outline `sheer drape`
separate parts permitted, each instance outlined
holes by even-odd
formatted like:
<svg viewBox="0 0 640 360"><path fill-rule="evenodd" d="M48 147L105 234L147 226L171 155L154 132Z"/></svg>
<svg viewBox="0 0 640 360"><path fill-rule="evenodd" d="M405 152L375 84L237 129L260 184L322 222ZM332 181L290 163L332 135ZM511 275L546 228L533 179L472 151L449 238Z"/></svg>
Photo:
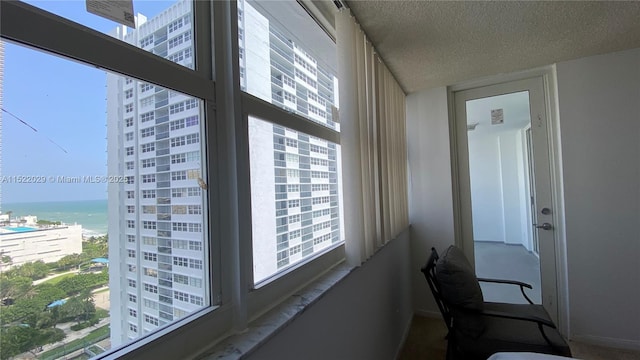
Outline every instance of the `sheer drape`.
<svg viewBox="0 0 640 360"><path fill-rule="evenodd" d="M379 246L392 239L408 225L406 136L405 131L405 95L396 80L378 56L362 30L348 10L342 10L336 16L336 25L338 60L338 71L340 82L339 94L342 156L342 174L344 194L346 250L348 263L358 265L372 255Z"/></svg>

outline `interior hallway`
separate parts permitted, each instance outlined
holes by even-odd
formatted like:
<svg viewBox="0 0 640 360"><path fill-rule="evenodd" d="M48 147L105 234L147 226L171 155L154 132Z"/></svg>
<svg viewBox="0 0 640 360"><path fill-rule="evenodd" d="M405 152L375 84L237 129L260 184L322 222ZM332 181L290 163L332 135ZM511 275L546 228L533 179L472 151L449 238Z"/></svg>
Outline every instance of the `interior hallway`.
<svg viewBox="0 0 640 360"><path fill-rule="evenodd" d="M533 286L532 290L526 290L527 294L534 303L541 303L539 261L538 257L520 245L511 245L495 242L475 242L476 276L483 278L490 278L522 281ZM498 284L481 283L484 300L494 302L527 303L520 291L519 286Z"/></svg>

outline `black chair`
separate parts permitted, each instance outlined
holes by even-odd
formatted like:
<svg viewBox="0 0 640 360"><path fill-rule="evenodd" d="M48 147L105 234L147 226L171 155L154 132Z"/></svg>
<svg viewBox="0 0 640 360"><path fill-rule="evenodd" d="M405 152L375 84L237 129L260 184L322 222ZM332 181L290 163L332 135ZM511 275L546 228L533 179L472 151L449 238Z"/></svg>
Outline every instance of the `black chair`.
<svg viewBox="0 0 640 360"><path fill-rule="evenodd" d="M459 359L470 360L480 359L485 360L496 352L530 352L550 354L571 357L570 348L559 332L546 311L541 305L534 304L524 292L524 288L533 288L528 284L516 281L477 278L470 264L461 250L454 246L450 246L440 259L434 247L427 262L421 270L424 274L448 329L447 360ZM528 304L516 304L484 302L478 281L518 285Z"/></svg>

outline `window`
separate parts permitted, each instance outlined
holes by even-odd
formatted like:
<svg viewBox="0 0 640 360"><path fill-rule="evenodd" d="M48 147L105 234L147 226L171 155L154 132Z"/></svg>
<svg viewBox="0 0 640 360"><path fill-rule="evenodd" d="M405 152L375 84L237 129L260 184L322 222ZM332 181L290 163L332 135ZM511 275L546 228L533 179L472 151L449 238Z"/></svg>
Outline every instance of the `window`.
<svg viewBox="0 0 640 360"><path fill-rule="evenodd" d="M148 112L140 115L140 118L141 122L146 122L155 120L154 119L154 112Z"/></svg>
<svg viewBox="0 0 640 360"><path fill-rule="evenodd" d="M171 147L175 147L182 146L186 144L186 137L184 136L179 136L181 137L171 138Z"/></svg>
<svg viewBox="0 0 640 360"><path fill-rule="evenodd" d="M198 106L198 101L195 99L190 99L185 101L185 109L187 110L191 109L199 107Z"/></svg>
<svg viewBox="0 0 640 360"><path fill-rule="evenodd" d="M216 227L230 224L208 224L209 219L226 210L208 193L206 181L217 193L219 184L229 184L215 170L232 155L221 145L208 143L210 139L220 139L216 124L230 125L230 119L216 118L214 94L208 92L214 83L204 70L212 64L195 64L194 54L215 54L217 64L222 57L209 41L194 41L192 0L152 7L141 0L136 5L136 28L114 24L108 31L116 40L153 52L154 56L145 56L145 64L131 64L141 52L128 45L108 47L114 54L87 65L109 70L106 75L100 70L102 98L107 100L96 113L106 113L107 130L94 134L79 133L79 129L69 128L67 133L94 141L105 141L104 146L98 144L103 156L94 160L93 164L109 163L110 176L125 180L108 187L109 214L110 295L118 306L108 310L117 321L111 321L111 346L122 356L131 341L202 307L217 305L218 294L229 295L228 283L218 284L215 280L227 276L219 258L231 255L208 249L225 249L229 239L218 239ZM289 221L300 229L297 239L309 243L325 235L304 233L309 228L311 199L321 196L311 193L311 171L329 171L330 178L322 178L330 187L324 195L333 196L338 177L329 169L309 168L310 136L319 136L314 127L299 129L295 123L281 120L277 109L275 118L266 120L267 136L262 139L269 149L259 153L264 156L262 172L270 176L262 184L272 184L263 193L269 201L261 205L285 224L263 233L279 237L267 239L274 250L267 261L282 268L311 256L303 245L281 246L281 240L297 229L282 229ZM265 16L267 47L261 52L278 59L264 59L260 66L267 69L262 86L269 92L276 88L291 107L282 116L312 115L311 103L320 111L326 111L317 100L325 99L328 110L334 101L333 89L337 87L331 66L313 59L314 54L322 54L323 61L331 56L322 47L304 52L304 36L311 29L278 29L288 22L277 21L277 17ZM244 88L249 95L256 83L255 55L255 29L248 24L262 11L261 4L240 0L238 15L243 22L241 31L245 31L240 52L246 67ZM81 51L73 49L74 36L60 37L54 25L49 36L43 38L41 48L73 58L76 64L95 60L82 55L105 44L105 39L90 32L82 33L89 40ZM212 336L222 335L228 325L226 321L213 321L221 318L220 311L206 311L199 315L212 324ZM38 24L40 18L49 19L54 24L69 24L47 14L30 11L20 24ZM282 156L278 176L274 171L274 138L282 136ZM292 7L288 14L307 16L295 2L279 5ZM337 161L336 147L325 146L330 150L324 157L329 163ZM280 122L293 126L297 130L276 135ZM249 108L234 93L231 100L247 114ZM67 96L76 102L80 99L92 100L93 94L87 92L86 96ZM338 142L333 132L322 132L328 137L320 140ZM258 282L274 274L264 275L258 270L253 278ZM167 64L159 58L167 59L198 70ZM322 126L333 128L330 110ZM245 174L256 175L245 161L242 165ZM241 255L258 264L260 260L250 253ZM208 24L197 23L199 29L218 29ZM80 28L66 26L71 35L81 32ZM17 33L15 42L23 43L28 40ZM34 30L35 44L41 44L38 33ZM165 346L161 336L154 346ZM178 330L174 339L180 341L183 336ZM239 225L246 229L252 225L242 221ZM46 6L57 6L55 2L41 2ZM196 22L210 17L196 15ZM335 220L332 213L322 221ZM273 281L288 281L285 275ZM104 193L108 185L102 184L100 190ZM180 301L182 306L175 307L173 301ZM57 81L63 90L65 81ZM244 284L242 292L253 284ZM82 107L92 102L82 100ZM309 81L316 86L310 91ZM32 5L20 4L28 10ZM335 243L333 236L326 242ZM138 12L148 19L138 18ZM49 44L49 37L57 40ZM298 69L306 78L293 70ZM275 99L274 92L267 95ZM244 314L251 318L257 314Z"/></svg>
<svg viewBox="0 0 640 360"><path fill-rule="evenodd" d="M142 238L143 240L143 244L145 245L149 245L153 246L157 245L157 242L156 238L147 236L143 236Z"/></svg>
<svg viewBox="0 0 640 360"><path fill-rule="evenodd" d="M301 216L299 215L292 215L294 216L289 216L288 221L289 224L300 222L301 218Z"/></svg>
<svg viewBox="0 0 640 360"><path fill-rule="evenodd" d="M157 260L157 255L156 253L144 252L143 251L143 256L144 260L156 262Z"/></svg>
<svg viewBox="0 0 640 360"><path fill-rule="evenodd" d="M178 154L174 155L171 155L171 164L183 163L186 162L186 154Z"/></svg>
<svg viewBox="0 0 640 360"><path fill-rule="evenodd" d="M186 171L176 171L171 173L171 180L175 181L180 180L187 180Z"/></svg>
<svg viewBox="0 0 640 360"><path fill-rule="evenodd" d="M151 158L153 159L144 159L141 161L142 167L143 168L151 168L156 166L155 158Z"/></svg>
<svg viewBox="0 0 640 360"><path fill-rule="evenodd" d="M300 263L332 246L341 242L339 211L337 160L339 155L338 146L330 141L250 117L249 135L251 151L251 168L257 171L251 171L252 184L260 184L268 179L261 177L254 178L262 165L268 163L275 164L273 176L270 180L275 182L272 189L260 187L260 193L252 193L252 212L259 215L261 207L266 206L265 194L269 193L269 202L275 204L276 218L275 228L271 228L262 221L253 221L253 233L263 234L269 232L276 233L274 250L268 257L259 252L254 252L254 279L258 282L289 266ZM313 218L313 211L325 209L330 210L330 214L323 223L312 225L309 220ZM272 133L273 145L269 146L259 133L265 133L270 129ZM314 243L313 239L321 237L328 233L331 240ZM264 236L253 237L254 243L265 240ZM260 129L260 132L252 133L252 129ZM317 191L326 191L320 195ZM275 261L275 271L273 265Z"/></svg>
<svg viewBox="0 0 640 360"><path fill-rule="evenodd" d="M146 323L150 324L154 326L158 326L159 324L159 320L156 318L152 316L146 314L145 313L144 318L145 323Z"/></svg>
<svg viewBox="0 0 640 360"><path fill-rule="evenodd" d="M142 207L143 213L144 214L156 214L156 206L143 205Z"/></svg>
<svg viewBox="0 0 640 360"><path fill-rule="evenodd" d="M169 106L169 113L171 114L175 114L184 111L184 102L179 102L181 103L174 104Z"/></svg>
<svg viewBox="0 0 640 360"><path fill-rule="evenodd" d="M152 309L158 309L158 305L157 302L153 301L149 299L144 299L144 307Z"/></svg>
<svg viewBox="0 0 640 360"><path fill-rule="evenodd" d="M202 209L201 205L188 205L188 214L193 215L198 215L202 214Z"/></svg>
<svg viewBox="0 0 640 360"><path fill-rule="evenodd" d="M199 120L198 116L190 116L185 119L185 125L188 127L195 126L199 124Z"/></svg>
<svg viewBox="0 0 640 360"><path fill-rule="evenodd" d="M185 128L185 119L181 119L177 120L171 121L170 126L170 130L175 131L173 130L178 130L184 128Z"/></svg>
<svg viewBox="0 0 640 360"><path fill-rule="evenodd" d="M199 134L197 133L193 134L190 134L186 136L186 144L194 144L199 143Z"/></svg>
<svg viewBox="0 0 640 360"><path fill-rule="evenodd" d="M155 143L149 143L147 144L143 144L141 145L141 149L142 153L146 153L150 152L155 151Z"/></svg>
<svg viewBox="0 0 640 360"><path fill-rule="evenodd" d="M158 292L158 288L157 286L146 283L144 283L144 291L157 294Z"/></svg>
<svg viewBox="0 0 640 360"><path fill-rule="evenodd" d="M190 295L190 302L193 304L200 306L202 306L203 302L203 298L199 296L194 295Z"/></svg>
<svg viewBox="0 0 640 360"><path fill-rule="evenodd" d="M186 161L189 162L195 162L200 161L200 152L198 151L193 151L185 154L186 156Z"/></svg>
<svg viewBox="0 0 640 360"><path fill-rule="evenodd" d="M155 101L155 100L153 96L150 96L140 100L140 106L142 107L146 107L154 105Z"/></svg>
<svg viewBox="0 0 640 360"><path fill-rule="evenodd" d="M177 274L173 274L173 281L176 283L187 285L189 284L189 277L185 275Z"/></svg>
<svg viewBox="0 0 640 360"><path fill-rule="evenodd" d="M145 267L144 270L144 275L147 276L155 278L159 277L158 276L158 272L156 269L148 268Z"/></svg>
<svg viewBox="0 0 640 360"><path fill-rule="evenodd" d="M189 277L189 285L193 287L200 288L202 288L202 279L199 278Z"/></svg>
<svg viewBox="0 0 640 360"><path fill-rule="evenodd" d="M196 169L189 169L191 170L187 170L186 173L188 179L198 179L200 176L200 171Z"/></svg>
<svg viewBox="0 0 640 360"><path fill-rule="evenodd" d="M185 267L188 267L189 265L189 259L182 257L173 257L173 265Z"/></svg>
<svg viewBox="0 0 640 360"><path fill-rule="evenodd" d="M152 183L156 182L156 174L145 174L147 175L142 175L142 182L145 183Z"/></svg>
<svg viewBox="0 0 640 360"><path fill-rule="evenodd" d="M187 223L173 222L172 225L172 230L175 231L187 231Z"/></svg>
<svg viewBox="0 0 640 360"><path fill-rule="evenodd" d="M140 40L140 47L145 47L153 43L153 35L149 36L147 36Z"/></svg>
<svg viewBox="0 0 640 360"><path fill-rule="evenodd" d="M291 147L297 147L298 145L297 140L288 138L286 138L286 146Z"/></svg>
<svg viewBox="0 0 640 360"><path fill-rule="evenodd" d="M183 27L184 23L183 18L181 18L169 24L168 28L168 32L171 33Z"/></svg>

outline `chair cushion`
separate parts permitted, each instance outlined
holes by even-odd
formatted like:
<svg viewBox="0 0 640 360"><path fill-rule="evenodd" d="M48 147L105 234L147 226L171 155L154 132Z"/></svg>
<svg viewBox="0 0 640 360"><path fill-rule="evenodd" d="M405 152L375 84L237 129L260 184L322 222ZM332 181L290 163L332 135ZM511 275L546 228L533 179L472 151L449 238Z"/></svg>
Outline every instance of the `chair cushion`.
<svg viewBox="0 0 640 360"><path fill-rule="evenodd" d="M457 341L461 352L477 355L485 359L496 352L506 352L511 351L544 353L571 357L571 352L569 346L558 331L547 326L543 326L544 333L554 345L553 347L549 345L541 334L537 324L533 322L485 316L484 321L485 327L484 331L480 336L474 337L468 336L462 331L456 331ZM539 317L551 321L550 317L541 305L492 303L489 302L485 304L485 311L498 311Z"/></svg>
<svg viewBox="0 0 640 360"><path fill-rule="evenodd" d="M473 269L462 251L458 248L452 245L445 252L439 259L436 265L436 276L442 291L442 295L449 304L467 309L482 310L484 301L481 288Z"/></svg>
<svg viewBox="0 0 640 360"><path fill-rule="evenodd" d="M476 313L483 309L483 298L482 291L476 276L470 264L462 251L458 248L452 245L445 251L436 264L436 275L443 298L450 308L454 323L453 325L456 330L462 332L466 336L476 338L481 335L484 330L484 318Z"/></svg>

